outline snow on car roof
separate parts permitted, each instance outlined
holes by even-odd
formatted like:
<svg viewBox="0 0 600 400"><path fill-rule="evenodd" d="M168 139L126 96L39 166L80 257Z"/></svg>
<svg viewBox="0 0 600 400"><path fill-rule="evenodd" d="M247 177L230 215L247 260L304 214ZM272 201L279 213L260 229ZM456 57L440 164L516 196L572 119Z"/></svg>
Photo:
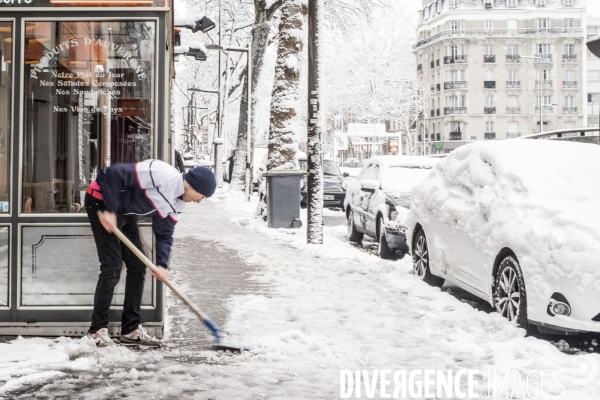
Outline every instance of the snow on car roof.
<svg viewBox="0 0 600 400"><path fill-rule="evenodd" d="M380 166L385 167L401 167L424 168L432 168L441 161L439 158L435 158L424 156L405 156L389 155L387 156L376 156L369 159L365 161L365 163L372 162L377 162Z"/></svg>
<svg viewBox="0 0 600 400"><path fill-rule="evenodd" d="M414 187L408 223L413 226L419 221L438 220L458 231L464 232L481 248L494 253L505 246L516 252L517 256L532 261L533 273L541 276L545 270L551 269L557 280L571 275L581 287L600 284L600 269L596 266L600 255L600 208L597 203L600 198L600 145L544 140L506 140L474 143L460 147L439 163L429 176ZM551 286L541 279L535 281L535 292L541 293Z"/></svg>

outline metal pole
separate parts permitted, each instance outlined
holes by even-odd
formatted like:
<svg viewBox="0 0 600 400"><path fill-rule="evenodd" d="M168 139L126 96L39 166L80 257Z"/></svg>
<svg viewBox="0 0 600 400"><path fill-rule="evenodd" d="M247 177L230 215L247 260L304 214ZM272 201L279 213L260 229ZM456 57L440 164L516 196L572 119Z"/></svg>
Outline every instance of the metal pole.
<svg viewBox="0 0 600 400"><path fill-rule="evenodd" d="M220 49L219 51L218 66L218 96L217 119L217 136L218 140L213 142L215 143L214 169L217 185L220 189L223 185L222 153L223 145L222 118L221 112L223 108L222 104L223 94L221 74L222 60L222 54ZM222 31L221 8L221 2L219 2L219 34L218 39L220 48L222 41Z"/></svg>
<svg viewBox="0 0 600 400"><path fill-rule="evenodd" d="M307 244L323 244L323 189L322 132L320 106L319 43L320 38L319 31L319 21L322 11L322 0L309 0L308 6L308 109L307 156L308 160L307 177L307 209L308 213Z"/></svg>
<svg viewBox="0 0 600 400"><path fill-rule="evenodd" d="M246 200L250 201L252 192L251 171L252 166L251 164L252 160L251 153L253 148L252 143L252 134L251 136L252 129L251 125L252 121L251 115L252 109L252 86L251 82L252 72L251 42L247 46L247 76L246 80L247 88L247 139L246 144L247 148L246 155L246 171L245 175L246 195Z"/></svg>
<svg viewBox="0 0 600 400"><path fill-rule="evenodd" d="M539 75L538 77L540 81L540 133L543 133L543 112L542 114L543 106L543 92L542 85L543 87L542 80L542 62L541 53L539 59L538 57L539 69Z"/></svg>

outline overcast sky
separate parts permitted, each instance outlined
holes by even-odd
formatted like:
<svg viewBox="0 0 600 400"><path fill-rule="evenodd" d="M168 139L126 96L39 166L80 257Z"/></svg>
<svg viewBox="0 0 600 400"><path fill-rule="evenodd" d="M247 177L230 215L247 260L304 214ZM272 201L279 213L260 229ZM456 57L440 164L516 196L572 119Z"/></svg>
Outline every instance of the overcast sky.
<svg viewBox="0 0 600 400"><path fill-rule="evenodd" d="M589 15L595 17L600 17L600 0L587 0L587 7ZM406 9L414 16L421 7L422 2L420 1L410 0L412 1L406 1L405 4Z"/></svg>
<svg viewBox="0 0 600 400"><path fill-rule="evenodd" d="M588 9L589 15L596 17L600 17L600 1L596 0L588 0Z"/></svg>

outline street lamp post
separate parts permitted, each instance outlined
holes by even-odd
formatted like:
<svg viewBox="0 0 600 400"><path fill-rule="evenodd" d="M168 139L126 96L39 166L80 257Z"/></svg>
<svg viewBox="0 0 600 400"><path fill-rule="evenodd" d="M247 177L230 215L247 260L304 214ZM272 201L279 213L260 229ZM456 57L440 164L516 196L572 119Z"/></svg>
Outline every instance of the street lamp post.
<svg viewBox="0 0 600 400"><path fill-rule="evenodd" d="M543 100L543 86L541 76L542 78L542 57L540 56L521 56L521 58L536 59L538 60L539 66L539 73L538 77L540 82L540 86L539 90L540 95L539 99L540 103L539 105L540 113L540 133L543 133L543 106L542 108Z"/></svg>
<svg viewBox="0 0 600 400"><path fill-rule="evenodd" d="M250 201L251 191L252 187L250 182L251 154L251 101L252 97L251 82L252 67L251 44L246 47L226 46L207 44L206 47L209 50L217 50L227 52L241 52L246 53L247 61L247 76L246 80L247 90L247 120L246 143L247 148L246 152L245 193L246 201ZM223 105L225 107L227 103L227 92L223 94L224 98ZM226 134L220 131L219 134L222 140ZM217 171L216 167L218 160L215 160L215 172ZM217 153L221 153L218 150ZM223 143L220 144L222 147Z"/></svg>

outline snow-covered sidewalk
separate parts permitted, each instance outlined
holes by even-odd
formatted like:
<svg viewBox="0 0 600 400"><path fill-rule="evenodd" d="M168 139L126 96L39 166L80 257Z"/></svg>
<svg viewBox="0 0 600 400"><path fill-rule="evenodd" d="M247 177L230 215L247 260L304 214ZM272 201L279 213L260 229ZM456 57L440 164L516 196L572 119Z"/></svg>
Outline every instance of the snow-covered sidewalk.
<svg viewBox="0 0 600 400"><path fill-rule="evenodd" d="M306 230L273 230L253 217L254 203L244 203L241 196L219 195L205 203L188 205L176 232L177 239L192 238L219 243L256 268L252 280L269 288L265 293L234 295L227 302L229 318L225 326L231 340L252 347L251 351L238 355L201 351L207 362L199 364L182 363L169 357L169 349L158 351L131 351L124 348L96 349L85 339L19 339L7 344L0 344L0 396L11 397L11 392L37 381L41 396L95 399L128 395L134 398L295 399L340 398L340 370L366 370L370 377L377 370L479 370L477 392L482 399L488 391L488 372L504 375L508 371L521 371L524 385L528 371L553 371L555 376L546 379L544 398L583 399L600 399L600 378L586 370L600 364L600 355L570 356L562 353L546 341L525 337L525 332L494 313L488 314L477 310L446 293L423 283L413 275L409 257L399 261L384 261L347 243L345 226L325 227L325 245L306 245ZM540 392L536 397L519 390L512 393L514 398L542 398ZM529 380L530 390L540 378ZM176 277L186 272L175 270ZM496 393L495 398L507 398Z"/></svg>

